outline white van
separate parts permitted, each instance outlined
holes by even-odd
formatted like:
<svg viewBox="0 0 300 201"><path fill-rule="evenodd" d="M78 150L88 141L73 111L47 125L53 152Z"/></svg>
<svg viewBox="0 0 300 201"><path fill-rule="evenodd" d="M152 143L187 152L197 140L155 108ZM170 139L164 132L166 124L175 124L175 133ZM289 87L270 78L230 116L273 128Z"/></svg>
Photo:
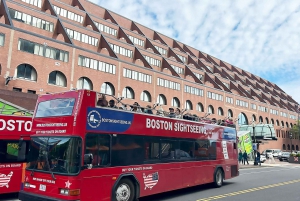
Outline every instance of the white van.
<svg viewBox="0 0 300 201"><path fill-rule="evenodd" d="M281 151L280 149L266 149L268 150L264 150L261 154L267 156L265 157L269 157L270 154L272 154L274 158L277 158L279 154Z"/></svg>

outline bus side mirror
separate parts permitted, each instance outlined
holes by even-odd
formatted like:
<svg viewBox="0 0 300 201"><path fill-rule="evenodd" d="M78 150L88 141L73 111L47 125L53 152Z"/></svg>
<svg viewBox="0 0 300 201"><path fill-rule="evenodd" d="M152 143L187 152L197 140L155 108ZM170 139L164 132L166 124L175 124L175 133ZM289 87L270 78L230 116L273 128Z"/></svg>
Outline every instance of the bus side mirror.
<svg viewBox="0 0 300 201"><path fill-rule="evenodd" d="M22 137L19 141L18 148L18 156L17 160L20 161L25 161L26 157L26 141L23 141Z"/></svg>
<svg viewBox="0 0 300 201"><path fill-rule="evenodd" d="M84 164L92 164L93 159L93 155L90 153L88 154L84 154Z"/></svg>

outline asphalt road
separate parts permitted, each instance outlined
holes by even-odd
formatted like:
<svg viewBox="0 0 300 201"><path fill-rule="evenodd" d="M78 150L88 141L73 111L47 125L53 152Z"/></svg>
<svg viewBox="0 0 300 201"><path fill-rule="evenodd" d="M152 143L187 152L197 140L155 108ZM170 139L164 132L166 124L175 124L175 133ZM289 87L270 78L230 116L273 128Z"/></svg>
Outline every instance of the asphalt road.
<svg viewBox="0 0 300 201"><path fill-rule="evenodd" d="M266 200L279 201L285 200L294 201L300 201L300 194L299 190L300 182L300 166L281 166L279 167L268 167L240 169L240 176L238 177L224 182L224 186L220 188L214 188L210 185L203 185L199 186L156 195L143 198L139 201L209 201L213 200L228 201L268 201ZM12 195L0 198L0 201L18 201L16 195Z"/></svg>

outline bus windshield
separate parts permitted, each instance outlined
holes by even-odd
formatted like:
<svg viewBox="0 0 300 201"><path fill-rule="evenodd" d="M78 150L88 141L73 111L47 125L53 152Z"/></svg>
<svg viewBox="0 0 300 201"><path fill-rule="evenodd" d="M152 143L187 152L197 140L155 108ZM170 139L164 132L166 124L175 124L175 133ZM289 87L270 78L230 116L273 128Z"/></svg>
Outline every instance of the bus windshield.
<svg viewBox="0 0 300 201"><path fill-rule="evenodd" d="M73 109L75 101L75 98L62 98L60 99L55 99L47 101L40 102L37 107L35 117L42 117L61 116L68 116L72 114Z"/></svg>
<svg viewBox="0 0 300 201"><path fill-rule="evenodd" d="M70 174L74 174L78 173L80 168L81 148L81 138L77 137L33 137L30 144L29 159L29 164L28 169L34 171L41 171L53 173Z"/></svg>

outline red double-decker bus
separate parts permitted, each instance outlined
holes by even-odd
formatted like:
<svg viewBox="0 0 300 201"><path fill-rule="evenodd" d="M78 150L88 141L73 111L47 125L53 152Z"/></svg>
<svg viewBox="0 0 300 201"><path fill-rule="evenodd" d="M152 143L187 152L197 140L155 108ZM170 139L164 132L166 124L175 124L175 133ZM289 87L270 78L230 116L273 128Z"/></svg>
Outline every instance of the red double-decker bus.
<svg viewBox="0 0 300 201"><path fill-rule="evenodd" d="M23 201L43 200L48 201L78 200L83 201L132 201L145 196L207 183L214 183L218 188L222 185L224 179L229 179L238 176L238 171L236 135L236 129L232 128L182 119L165 117L143 113L139 113L113 108L97 106L98 93L86 90L80 90L39 96L33 120L32 131L36 134L31 136L31 142L29 154L29 164L26 170L24 189L19 194L19 199Z"/></svg>
<svg viewBox="0 0 300 201"><path fill-rule="evenodd" d="M26 163L26 154L28 154L28 151L30 139L30 134L32 121L32 117L20 116L14 116L0 115L0 194L11 193L15 193L19 192L21 187L24 180L24 176Z"/></svg>

